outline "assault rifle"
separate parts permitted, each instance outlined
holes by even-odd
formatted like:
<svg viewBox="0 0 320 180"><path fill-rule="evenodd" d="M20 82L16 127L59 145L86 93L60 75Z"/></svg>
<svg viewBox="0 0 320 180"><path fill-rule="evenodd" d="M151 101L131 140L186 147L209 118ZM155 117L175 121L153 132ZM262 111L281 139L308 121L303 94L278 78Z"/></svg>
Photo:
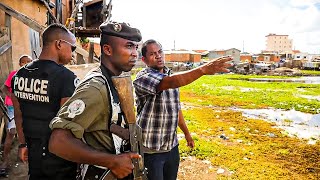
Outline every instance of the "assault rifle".
<svg viewBox="0 0 320 180"><path fill-rule="evenodd" d="M130 144L130 151L136 153L140 154L142 158L138 159L132 159L134 167L133 172L133 180L147 180L147 175L146 177L147 172L144 166L144 155L142 149L142 144L141 140L142 138L141 131L141 127L136 124L136 118L134 110L134 102L132 82L130 74L126 74L121 76L113 77L112 78L113 83L118 93L119 97L120 105L121 109L124 114L125 118L128 123L129 129L122 128L122 127L115 124L110 125L110 132L120 137L125 140L129 140ZM108 174L107 172L102 180L108 180L112 179L110 175L111 174L110 170Z"/></svg>

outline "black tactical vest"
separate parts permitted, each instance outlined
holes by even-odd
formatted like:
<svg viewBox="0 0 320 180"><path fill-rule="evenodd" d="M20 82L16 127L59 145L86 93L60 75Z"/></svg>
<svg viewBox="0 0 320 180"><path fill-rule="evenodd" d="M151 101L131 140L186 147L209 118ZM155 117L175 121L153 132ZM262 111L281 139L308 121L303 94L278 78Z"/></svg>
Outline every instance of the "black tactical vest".
<svg viewBox="0 0 320 180"><path fill-rule="evenodd" d="M37 60L23 67L17 72L12 81L13 92L18 99L20 104L20 108L22 112L23 122L23 130L26 137L39 138L48 138L51 131L49 127L49 123L56 115L60 107L60 103L61 97L60 92L62 92L62 87L64 71L68 71L65 67L54 62L49 60Z"/></svg>

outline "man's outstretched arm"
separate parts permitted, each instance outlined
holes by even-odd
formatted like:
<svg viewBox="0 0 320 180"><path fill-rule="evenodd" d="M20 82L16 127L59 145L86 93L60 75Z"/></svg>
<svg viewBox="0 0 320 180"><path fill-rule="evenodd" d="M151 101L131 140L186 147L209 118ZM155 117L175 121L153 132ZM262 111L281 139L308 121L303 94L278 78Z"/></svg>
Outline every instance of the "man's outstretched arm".
<svg viewBox="0 0 320 180"><path fill-rule="evenodd" d="M226 62L233 60L232 59L234 58L230 57L219 57L221 58L214 59L203 65L191 70L178 73L174 74L173 75L164 77L160 83L158 87L158 91L161 91L172 88L176 88L184 86L189 84L204 75L212 75L216 73L223 72L230 72L227 68L231 66L232 65Z"/></svg>

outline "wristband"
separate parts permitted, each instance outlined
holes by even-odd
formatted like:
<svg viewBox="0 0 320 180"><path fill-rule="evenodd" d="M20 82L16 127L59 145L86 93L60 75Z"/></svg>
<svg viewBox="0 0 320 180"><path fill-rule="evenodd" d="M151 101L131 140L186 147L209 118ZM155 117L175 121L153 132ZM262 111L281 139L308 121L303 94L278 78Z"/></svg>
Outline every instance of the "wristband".
<svg viewBox="0 0 320 180"><path fill-rule="evenodd" d="M27 144L25 142L24 144L20 144L18 147L18 148L22 148L27 147Z"/></svg>

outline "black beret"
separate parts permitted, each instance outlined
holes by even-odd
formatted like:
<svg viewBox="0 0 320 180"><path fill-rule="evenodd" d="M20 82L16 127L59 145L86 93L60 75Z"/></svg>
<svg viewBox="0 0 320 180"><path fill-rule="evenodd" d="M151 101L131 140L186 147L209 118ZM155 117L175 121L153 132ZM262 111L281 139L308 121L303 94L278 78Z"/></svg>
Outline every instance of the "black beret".
<svg viewBox="0 0 320 180"><path fill-rule="evenodd" d="M130 27L129 24L125 23L111 22L107 22L109 23L102 23L100 26L101 34L102 34L119 37L125 39L133 41L140 42L142 38L140 31L138 29Z"/></svg>

